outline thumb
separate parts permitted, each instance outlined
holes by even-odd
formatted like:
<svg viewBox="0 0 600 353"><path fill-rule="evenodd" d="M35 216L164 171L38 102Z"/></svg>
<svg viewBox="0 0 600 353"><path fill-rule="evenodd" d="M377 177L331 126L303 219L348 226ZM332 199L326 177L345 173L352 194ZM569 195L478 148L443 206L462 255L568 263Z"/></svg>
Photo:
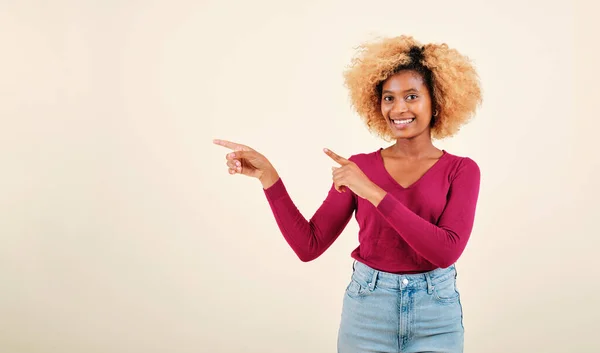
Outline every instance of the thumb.
<svg viewBox="0 0 600 353"><path fill-rule="evenodd" d="M238 150L228 154L228 158L235 159L240 159L252 157L253 151Z"/></svg>

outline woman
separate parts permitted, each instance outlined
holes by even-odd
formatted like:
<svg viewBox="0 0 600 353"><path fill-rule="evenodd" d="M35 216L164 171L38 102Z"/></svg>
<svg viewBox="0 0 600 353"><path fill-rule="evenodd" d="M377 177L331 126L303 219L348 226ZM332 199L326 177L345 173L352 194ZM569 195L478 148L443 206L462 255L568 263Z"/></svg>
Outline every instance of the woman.
<svg viewBox="0 0 600 353"><path fill-rule="evenodd" d="M468 58L444 44L421 44L408 35L365 43L344 76L353 105L370 130L388 141L396 140L393 145L372 152L357 154L346 159L329 150L323 151L340 165L332 169L333 184L326 198L310 220L304 218L293 202L276 170L263 155L247 146L220 140L214 143L233 149L226 157L230 174L241 174L257 178L261 181L267 199L283 236L302 261L311 261L320 256L340 235L354 213L359 225L359 245L351 254L354 261L351 279L345 293L338 337L338 352L462 352L464 339L462 308L457 288L455 263L463 252L472 231L480 183L480 169L471 158L457 156L434 146L433 140L454 135L471 117L481 102L481 92L477 73Z"/></svg>

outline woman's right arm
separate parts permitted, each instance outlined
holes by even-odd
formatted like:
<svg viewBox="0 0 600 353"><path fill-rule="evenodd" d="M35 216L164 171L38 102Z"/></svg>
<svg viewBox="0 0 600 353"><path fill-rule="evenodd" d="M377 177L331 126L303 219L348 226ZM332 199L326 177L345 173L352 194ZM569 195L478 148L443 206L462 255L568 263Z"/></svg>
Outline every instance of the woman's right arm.
<svg viewBox="0 0 600 353"><path fill-rule="evenodd" d="M239 174L259 179L278 226L286 240L301 261L306 262L311 261L322 255L340 235L348 223L356 207L356 195L349 190L339 192L333 183L326 198L312 217L308 220L302 215L292 200L283 182L274 168L265 156L245 145L222 140L214 140L215 144L223 146L234 151L226 155L227 164L230 175Z"/></svg>
<svg viewBox="0 0 600 353"><path fill-rule="evenodd" d="M350 191L338 192L332 184L327 196L321 205L309 220L304 217L293 202L282 180L278 178L270 187L263 189L275 218L278 226L285 239L301 261L306 262L316 259L326 251L340 235L349 222L356 207L356 196Z"/></svg>

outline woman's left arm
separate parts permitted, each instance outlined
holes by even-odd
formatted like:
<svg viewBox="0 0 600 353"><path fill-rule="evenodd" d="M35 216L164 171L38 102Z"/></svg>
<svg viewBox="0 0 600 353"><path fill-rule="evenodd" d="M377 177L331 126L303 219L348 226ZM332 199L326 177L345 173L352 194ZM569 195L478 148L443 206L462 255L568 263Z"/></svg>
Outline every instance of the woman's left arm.
<svg viewBox="0 0 600 353"><path fill-rule="evenodd" d="M477 164L469 158L464 157L450 186L447 203L437 225L422 218L410 210L390 193L374 193L372 197L367 197L376 207L379 212L408 244L414 250L433 264L442 268L448 267L456 262L463 252L472 231L473 227L480 186L480 170Z"/></svg>
<svg viewBox="0 0 600 353"><path fill-rule="evenodd" d="M408 208L391 194L387 192L370 180L354 162L340 156L329 150L325 150L326 154L339 163L340 167L333 167L333 180L336 189L341 191L343 187L347 187L357 195L371 202L378 211L407 243L414 250L434 265L443 268L448 267L456 262L465 248L473 227L480 186L480 170L477 164L470 158L463 158L451 183L448 193L446 205L437 224L432 223L416 214Z"/></svg>

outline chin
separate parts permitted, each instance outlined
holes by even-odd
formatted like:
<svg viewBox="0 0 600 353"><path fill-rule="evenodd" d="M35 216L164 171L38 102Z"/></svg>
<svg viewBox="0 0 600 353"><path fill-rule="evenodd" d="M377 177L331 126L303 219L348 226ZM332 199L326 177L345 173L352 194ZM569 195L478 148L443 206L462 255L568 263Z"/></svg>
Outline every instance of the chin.
<svg viewBox="0 0 600 353"><path fill-rule="evenodd" d="M399 134L397 133L393 135L394 139L399 140L403 139L408 140L413 138L417 136L418 135L412 134Z"/></svg>
<svg viewBox="0 0 600 353"><path fill-rule="evenodd" d="M404 128L406 129L398 129L391 125L389 125L388 128L390 132L390 135L395 139L410 139L415 138L424 134L428 134L428 130L427 128L420 130L415 126Z"/></svg>

